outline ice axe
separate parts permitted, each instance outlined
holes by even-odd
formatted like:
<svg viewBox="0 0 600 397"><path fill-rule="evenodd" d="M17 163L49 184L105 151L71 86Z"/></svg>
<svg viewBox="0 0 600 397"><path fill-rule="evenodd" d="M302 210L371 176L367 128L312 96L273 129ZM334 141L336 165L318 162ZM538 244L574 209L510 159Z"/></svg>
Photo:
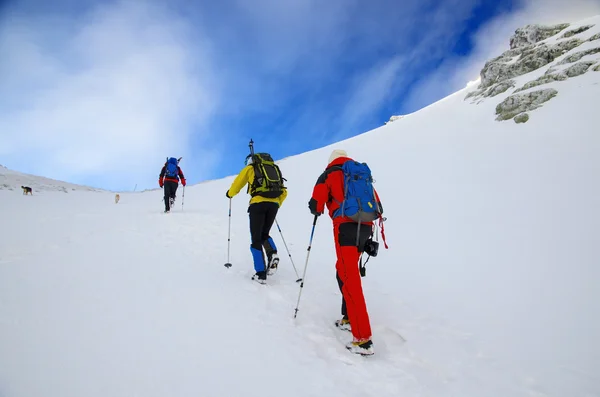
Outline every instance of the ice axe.
<svg viewBox="0 0 600 397"><path fill-rule="evenodd" d="M231 237L230 239L231 233L231 213L232 201L230 197L229 202L229 213L228 217L229 217L228 237L227 259L227 263L223 264L226 268L230 268L232 265L230 262L230 245Z"/></svg>

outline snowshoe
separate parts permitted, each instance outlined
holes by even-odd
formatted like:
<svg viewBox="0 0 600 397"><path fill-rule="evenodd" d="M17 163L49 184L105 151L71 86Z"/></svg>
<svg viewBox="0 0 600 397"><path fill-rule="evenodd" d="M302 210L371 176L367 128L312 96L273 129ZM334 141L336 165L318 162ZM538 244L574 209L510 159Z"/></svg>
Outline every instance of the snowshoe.
<svg viewBox="0 0 600 397"><path fill-rule="evenodd" d="M275 274L278 268L279 258L277 254L275 252L269 259L269 264L267 272L269 276Z"/></svg>
<svg viewBox="0 0 600 397"><path fill-rule="evenodd" d="M373 344L371 340L366 340L362 341L354 341L347 344L346 347L350 352L361 355L366 356L373 355L374 353L373 348Z"/></svg>
<svg viewBox="0 0 600 397"><path fill-rule="evenodd" d="M266 283L266 279L267 273L264 271L260 271L262 272L257 272L253 277L252 275L252 280L257 282L260 284L265 285Z"/></svg>
<svg viewBox="0 0 600 397"><path fill-rule="evenodd" d="M349 320L345 317L341 319L335 321L335 325L338 329L351 332L351 326Z"/></svg>

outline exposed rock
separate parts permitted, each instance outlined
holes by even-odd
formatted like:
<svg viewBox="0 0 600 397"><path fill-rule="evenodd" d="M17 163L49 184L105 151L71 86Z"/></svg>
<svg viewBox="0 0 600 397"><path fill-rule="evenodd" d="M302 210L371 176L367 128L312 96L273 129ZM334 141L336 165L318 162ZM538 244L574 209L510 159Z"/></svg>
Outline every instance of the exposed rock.
<svg viewBox="0 0 600 397"><path fill-rule="evenodd" d="M570 26L569 24L561 24L553 26L530 25L517 29L510 41L510 48L513 49L519 48L537 43L555 35Z"/></svg>
<svg viewBox="0 0 600 397"><path fill-rule="evenodd" d="M475 91L470 92L465 96L465 100L473 97L477 97L482 95L485 91L486 90L477 90Z"/></svg>
<svg viewBox="0 0 600 397"><path fill-rule="evenodd" d="M516 83L512 80L508 80L494 85L487 90L483 95L485 97L493 97L505 92L509 89L514 87Z"/></svg>
<svg viewBox="0 0 600 397"><path fill-rule="evenodd" d="M517 123L524 123L528 121L530 112L539 108L558 94L557 89L549 88L532 90L532 88L546 84L563 81L587 73L591 67L593 71L600 71L600 62L589 55L600 53L600 48L574 51L584 43L600 39L600 33L596 34L592 32L581 35L595 25L578 26L568 29L569 23L551 26L529 25L516 30L510 41L510 50L486 62L480 73L480 83L476 90L469 92L464 100L471 98L471 104L480 103L486 99L505 93L505 99L496 106L496 121L513 119ZM518 77L528 74L537 71L535 80L528 82L513 92L508 89L514 89ZM554 40L546 40L554 36ZM591 38L586 37L593 34Z"/></svg>
<svg viewBox="0 0 600 397"><path fill-rule="evenodd" d="M555 89L545 89L522 94L512 95L507 98L501 103L497 105L496 110L497 117L496 120L501 121L510 119L521 113L534 110L540 107L544 103L555 97L558 93Z"/></svg>
<svg viewBox="0 0 600 397"><path fill-rule="evenodd" d="M518 124L521 123L525 123L529 120L529 116L528 113L520 113L520 114L514 117L514 121Z"/></svg>
<svg viewBox="0 0 600 397"><path fill-rule="evenodd" d="M525 51L534 48L534 46L532 45L529 45L521 47L515 49L511 49L506 51L502 54L499 56L488 61L490 63L500 62L507 63L512 61L515 57L519 57Z"/></svg>
<svg viewBox="0 0 600 397"><path fill-rule="evenodd" d="M527 46L520 49L521 54L518 60L513 63L507 63L515 57L503 55L493 60L486 63L480 74L481 80L480 89L489 87L494 84L529 73L552 62L557 58L570 51L583 43L580 39L573 39L568 41L563 41L554 45L542 44L534 47Z"/></svg>
<svg viewBox="0 0 600 397"><path fill-rule="evenodd" d="M386 122L384 123L386 124L396 121L396 120L404 118L404 115L399 115L395 116L391 116L389 120Z"/></svg>
<svg viewBox="0 0 600 397"><path fill-rule="evenodd" d="M486 89L482 89L470 92L465 98L465 100L472 97L481 97L485 98L492 97L496 96L505 92L509 89L515 86L515 80L507 80L509 81L504 81L500 83L495 84L490 87Z"/></svg>
<svg viewBox="0 0 600 397"><path fill-rule="evenodd" d="M563 81L569 78L578 76L583 74L587 72L590 67L596 62L594 61L586 61L577 63L569 67L558 73L547 73L551 71L553 72L557 69L551 68L542 76L537 79L527 83L522 87L516 90L515 89L515 93L523 91L531 88L537 86L557 81Z"/></svg>
<svg viewBox="0 0 600 397"><path fill-rule="evenodd" d="M584 43L578 39L572 39L568 41L563 41L551 46L544 44L526 50L522 53L521 57L517 63L543 63L543 66L548 63L552 62L557 58L579 46Z"/></svg>
<svg viewBox="0 0 600 397"><path fill-rule="evenodd" d="M574 65L573 65L566 69L561 73L563 73L568 77L575 77L583 74L587 72L590 67L596 62L594 61L586 61L582 62L579 62Z"/></svg>
<svg viewBox="0 0 600 397"><path fill-rule="evenodd" d="M509 73L509 65L502 62L487 62L483 68L480 73L481 78L481 82L479 87L486 88L494 84L499 81L505 80L514 76Z"/></svg>
<svg viewBox="0 0 600 397"><path fill-rule="evenodd" d="M593 27L595 26L593 25L585 25L587 26L582 26L578 28L571 30L567 31L562 37L563 38L569 38L575 35L579 34L588 30Z"/></svg>
<svg viewBox="0 0 600 397"><path fill-rule="evenodd" d="M557 81L565 81L568 77L561 73L557 74L550 74L542 76L537 79L527 83L522 87L514 91L516 93L541 85L546 84Z"/></svg>
<svg viewBox="0 0 600 397"><path fill-rule="evenodd" d="M600 47L596 48L577 52L567 57L558 64L564 64L576 62L580 60L582 58L586 56L591 55L598 53L600 53Z"/></svg>

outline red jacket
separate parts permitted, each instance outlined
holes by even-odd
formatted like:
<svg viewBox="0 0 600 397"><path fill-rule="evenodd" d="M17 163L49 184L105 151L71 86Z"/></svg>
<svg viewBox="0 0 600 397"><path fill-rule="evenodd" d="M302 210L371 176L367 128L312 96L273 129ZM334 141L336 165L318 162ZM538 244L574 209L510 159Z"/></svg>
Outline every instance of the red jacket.
<svg viewBox="0 0 600 397"><path fill-rule="evenodd" d="M339 217L334 219L333 214L340 206L344 199L344 193L343 189L344 183L344 176L342 171L339 167L347 161L353 159L346 157L340 157L331 162L323 173L318 179L313 191L312 197L309 202L309 208L312 212L323 213L325 204L329 211L329 215L335 223L354 222L353 220L347 217ZM375 190L375 196L381 209L381 200ZM369 225L372 222L364 222Z"/></svg>
<svg viewBox="0 0 600 397"><path fill-rule="evenodd" d="M162 169L159 176L159 184L162 188L164 181L169 181L177 183L179 183L179 179L180 177L183 186L187 185L186 184L186 181L183 173L179 167L178 168L178 174L179 178L177 178L165 177L166 169L166 164L165 164Z"/></svg>

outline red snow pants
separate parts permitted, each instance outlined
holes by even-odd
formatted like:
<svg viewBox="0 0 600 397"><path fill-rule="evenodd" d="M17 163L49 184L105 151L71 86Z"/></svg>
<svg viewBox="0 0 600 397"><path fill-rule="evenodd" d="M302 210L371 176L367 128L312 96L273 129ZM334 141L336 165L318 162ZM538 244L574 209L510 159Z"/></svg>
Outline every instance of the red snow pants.
<svg viewBox="0 0 600 397"><path fill-rule="evenodd" d="M359 268L359 258L366 242L372 232L372 226L369 224L361 224L359 229L359 224L352 222L345 222L343 223L334 223L334 235L337 259L336 265L337 277L343 297L342 311L346 311L355 341L368 340L372 337L369 317L363 292ZM359 241L357 246L357 232Z"/></svg>

